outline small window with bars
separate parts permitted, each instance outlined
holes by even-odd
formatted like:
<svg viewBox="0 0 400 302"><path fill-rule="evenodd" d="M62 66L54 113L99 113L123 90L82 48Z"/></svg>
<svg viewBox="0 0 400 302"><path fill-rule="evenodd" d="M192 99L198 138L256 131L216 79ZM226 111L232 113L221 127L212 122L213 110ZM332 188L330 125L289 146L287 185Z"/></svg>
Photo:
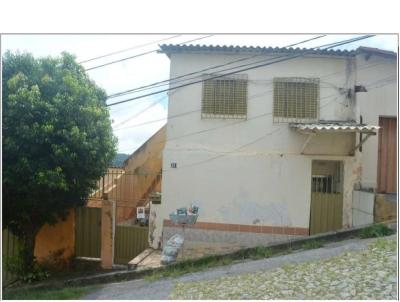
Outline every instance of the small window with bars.
<svg viewBox="0 0 400 302"><path fill-rule="evenodd" d="M310 122L318 120L319 101L320 87L318 78L306 78L290 77L288 78L274 78L274 99L273 112L274 122Z"/></svg>
<svg viewBox="0 0 400 302"><path fill-rule="evenodd" d="M247 75L235 75L237 74L227 77L223 77L207 80L207 79L216 75L207 75L203 85L202 110L202 118L220 118L245 119L247 116Z"/></svg>
<svg viewBox="0 0 400 302"><path fill-rule="evenodd" d="M341 192L341 188L340 175L338 174L336 175L312 175L312 192L325 193L339 193Z"/></svg>

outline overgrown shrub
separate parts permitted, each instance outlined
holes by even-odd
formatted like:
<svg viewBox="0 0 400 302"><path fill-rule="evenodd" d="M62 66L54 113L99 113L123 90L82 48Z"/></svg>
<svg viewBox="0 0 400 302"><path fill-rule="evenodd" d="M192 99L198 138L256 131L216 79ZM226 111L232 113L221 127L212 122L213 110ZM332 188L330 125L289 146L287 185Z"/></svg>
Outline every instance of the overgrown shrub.
<svg viewBox="0 0 400 302"><path fill-rule="evenodd" d="M18 280L28 283L31 283L35 281L39 281L47 279L50 275L48 271L40 265L35 260L31 267L31 270L29 271L26 270L23 262L20 257L16 256L12 256L7 259L6 264L6 269L18 278Z"/></svg>
<svg viewBox="0 0 400 302"><path fill-rule="evenodd" d="M360 237L363 238L370 238L386 236L390 235L394 233L394 231L386 225L381 223L377 224L375 224L366 228L361 230L359 234Z"/></svg>

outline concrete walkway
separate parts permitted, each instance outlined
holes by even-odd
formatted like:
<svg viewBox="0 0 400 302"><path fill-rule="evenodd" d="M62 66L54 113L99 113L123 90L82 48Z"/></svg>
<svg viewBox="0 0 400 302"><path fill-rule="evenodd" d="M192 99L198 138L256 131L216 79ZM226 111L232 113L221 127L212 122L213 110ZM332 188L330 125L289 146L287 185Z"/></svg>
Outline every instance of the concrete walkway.
<svg viewBox="0 0 400 302"><path fill-rule="evenodd" d="M97 290L83 297L83 299L116 299L120 300L127 299L138 299L142 300L151 299L168 299L176 283L217 279L218 278L262 271L266 271L281 267L288 264L301 263L326 259L340 255L346 252L367 250L370 243L377 239L351 239L338 242L330 243L321 248L311 250L299 251L286 255L253 261L250 260L231 265L214 268L204 271L191 274L187 274L176 278L171 278L154 281L148 281L143 279L117 283L108 284ZM384 238L393 239L398 235L395 235Z"/></svg>

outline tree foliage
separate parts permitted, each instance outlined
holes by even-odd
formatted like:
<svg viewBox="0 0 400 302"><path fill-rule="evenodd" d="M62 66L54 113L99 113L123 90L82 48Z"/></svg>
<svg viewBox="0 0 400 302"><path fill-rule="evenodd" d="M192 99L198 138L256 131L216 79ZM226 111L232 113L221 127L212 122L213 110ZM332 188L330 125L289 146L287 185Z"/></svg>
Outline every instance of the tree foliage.
<svg viewBox="0 0 400 302"><path fill-rule="evenodd" d="M106 93L87 77L83 69L70 54L65 53L55 59L50 57L37 59L30 54L15 54L8 52L3 56L3 74L2 89L3 111L3 227L7 227L15 234L26 241L32 251L26 251L28 258L33 257L33 249L35 236L42 226L47 223L52 224L66 216L68 209L84 205L90 192L96 187L96 182L104 173L114 157L116 140L112 133L108 110L105 105Z"/></svg>

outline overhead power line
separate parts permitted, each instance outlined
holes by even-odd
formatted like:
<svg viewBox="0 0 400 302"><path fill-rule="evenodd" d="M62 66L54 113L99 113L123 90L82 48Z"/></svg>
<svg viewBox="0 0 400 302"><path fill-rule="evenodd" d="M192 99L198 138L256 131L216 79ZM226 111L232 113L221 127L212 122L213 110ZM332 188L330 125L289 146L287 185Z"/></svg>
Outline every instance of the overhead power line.
<svg viewBox="0 0 400 302"><path fill-rule="evenodd" d="M300 54L292 56L266 63L261 64L254 66L245 68L235 71L209 77L208 78L183 84L154 92L139 96L120 101L110 104L105 106L112 106L120 104L138 99L157 94L171 90L188 86L200 83L205 81L223 77L245 71L258 68L275 64L281 62L287 61L295 58L300 57L313 52L317 48L325 47L324 50L335 47L358 41L369 38L375 35L365 35L361 37L345 40L339 42L331 43L315 47ZM326 47L327 45L331 46Z"/></svg>
<svg viewBox="0 0 400 302"><path fill-rule="evenodd" d="M198 110L193 110L174 115L169 116L167 117L149 121L128 126L120 128L114 129L114 131L118 131L137 127L144 125L155 123L166 120L167 118L170 119L177 118L186 115L201 111L201 109L196 109ZM261 93L256 94L249 97L249 100L252 100L273 91L274 90L269 90ZM370 69L369 68L378 66L383 64L384 63L379 63L377 64L366 64L362 66L363 67L358 70ZM334 75L343 72L341 71L337 72L331 73L321 76L319 80L324 79L330 77ZM374 84L379 83L388 79L390 79L394 76L389 76L391 77L384 78L365 85L368 87L370 85ZM330 97L334 95L328 95L330 96L320 98L320 100ZM340 104L344 106L347 106L342 103L338 102ZM369 90L372 90L376 88L373 88ZM321 108L323 107L325 106L321 106ZM175 91L172 92L175 93ZM272 80L271 83L272 85Z"/></svg>
<svg viewBox="0 0 400 302"><path fill-rule="evenodd" d="M154 143L162 143L175 140L186 137L212 131L223 128L232 126L251 120L257 119L266 116L273 114L270 112L248 118L245 120L241 120L219 126L198 131L189 133L183 135L162 140ZM142 126L143 125L150 124L163 121L167 119L171 119L176 118L193 113L202 111L198 109L179 114L170 116L163 118L129 126L121 128L115 129L113 130L115 131ZM383 82L383 85L375 86L367 89L370 91L381 87L395 82L395 78L394 80L392 75L372 82L365 85L368 87L371 85L381 83ZM335 102L343 106L348 106L340 102L336 101L340 95L336 96L336 98L334 94L320 98L320 100L325 99L332 98L330 101L320 106L320 109L325 107ZM254 99L273 91L274 90L269 90L249 97L249 101L250 100ZM362 70L377 66L383 64L367 64L363 66ZM325 78L338 73L338 72L323 75L320 79ZM129 151L133 148L126 149L120 150L122 152Z"/></svg>
<svg viewBox="0 0 400 302"><path fill-rule="evenodd" d="M227 63L215 66L207 67L209 68L205 69L177 77L175 79L184 77L188 75L190 75L201 72L205 70L217 68L223 66L224 66L240 61L247 60L258 56L262 56L259 54L255 55L254 55L248 58L244 58L237 60L232 61ZM322 35L315 37L305 40L298 42L285 46L286 47L290 47L305 43L310 41L318 39L327 36L325 35ZM119 94L124 94L123 92L121 93L113 94L115 95L114 97L121 95ZM155 84L151 84L151 85L144 86L142 87L147 87ZM137 116L136 113L132 118ZM165 80L168 81L170 80ZM131 119L130 117L129 120Z"/></svg>
<svg viewBox="0 0 400 302"><path fill-rule="evenodd" d="M132 56L117 60L106 63L92 67L85 69L85 71L88 71L96 69L107 66L113 64L121 62L135 58L149 54L153 53L158 51L158 49L154 49L154 50L149 51ZM196 41L207 38L212 36L214 35L210 35L206 36L183 42L177 44L181 44L188 43Z"/></svg>
<svg viewBox="0 0 400 302"><path fill-rule="evenodd" d="M171 37L162 39L139 45L112 52L99 56L92 58L88 59L78 62L80 64L85 63L102 58L124 52L135 49L142 48L142 47L154 44L168 40L181 36L182 35L176 35Z"/></svg>
<svg viewBox="0 0 400 302"><path fill-rule="evenodd" d="M193 72L189 73L169 79L157 82L139 87L132 89L127 90L107 96L107 98L112 98L132 93L133 92L147 90L146 88L150 89L166 85L174 81L174 84L178 82L185 81L194 78L191 78L179 81L175 81L175 80L183 78L192 75L197 74L214 69L230 65L239 62L246 61L252 59L256 57L262 56L265 54L257 54L252 56L244 58L234 60L226 63L213 66ZM284 48L292 47L301 44L314 40L319 39L327 35L321 35L316 37L315 37L285 46ZM231 68L236 68L235 66ZM277 58L272 58L275 59ZM252 62L255 63L257 62Z"/></svg>

